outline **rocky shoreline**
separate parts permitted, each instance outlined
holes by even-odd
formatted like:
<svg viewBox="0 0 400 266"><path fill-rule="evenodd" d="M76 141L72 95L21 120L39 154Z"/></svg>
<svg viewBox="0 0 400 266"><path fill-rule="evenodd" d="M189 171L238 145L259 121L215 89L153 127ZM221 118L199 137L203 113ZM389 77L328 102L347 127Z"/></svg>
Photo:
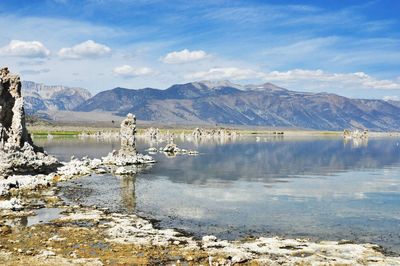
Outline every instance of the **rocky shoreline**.
<svg viewBox="0 0 400 266"><path fill-rule="evenodd" d="M118 174L119 169L131 169L136 173L140 171L140 165L126 166L124 160L114 164L109 164L110 158L118 153L114 152L103 159L73 159L57 169L55 173L34 175L14 175L0 181L0 215L2 222L0 228L1 239L0 244L0 263L6 265L17 265L22 264L43 265L43 258L47 265L100 265L137 264L230 265L236 264L261 265L400 265L400 258L385 255L379 246L371 244L357 244L346 241L330 241L314 242L303 239L287 239L275 237L266 237L237 241L228 241L219 239L213 236L206 236L198 240L172 229L157 229L148 221L135 215L111 213L107 210L80 206L69 206L57 196L57 183L87 175L99 173L107 173ZM60 214L43 224L35 224L31 226L22 225L18 222L35 213L37 208L59 208ZM31 239L26 236L34 236L35 242Z"/></svg>
<svg viewBox="0 0 400 266"><path fill-rule="evenodd" d="M324 241L317 243L302 239L285 239L276 237L266 238L262 237L250 240L234 241L220 240L213 236L204 236L200 241L171 229L156 229L150 222L135 215L110 213L105 209L98 209L79 206L60 206L63 202L55 201L47 206L59 206L62 210L59 217L52 220L45 224L37 224L30 226L12 226L2 225L0 231L1 236L0 245L0 263L4 265L30 264L35 265L112 265L141 264L152 265L156 264L171 265L232 265L236 264L253 265L400 265L400 258L385 256L376 244L355 244L348 241ZM9 218L17 218L18 211L7 212ZM6 214L3 209L2 214L3 220Z"/></svg>
<svg viewBox="0 0 400 266"><path fill-rule="evenodd" d="M151 156L138 153L135 146L136 120L130 113L122 123L120 133L121 149L110 153L105 157L97 159L84 158L80 159L73 158L68 162L60 162L34 145L25 125L19 77L9 75L8 69L1 69L1 134L0 138L2 145L0 167L0 265L161 265L232 265L236 264L259 265L400 265L400 257L392 257L384 255L379 246L372 244L357 244L346 241L328 241L314 242L303 239L287 239L275 237L261 237L253 239L237 241L221 240L214 236L204 236L199 240L181 233L174 229L159 229L154 227L151 222L135 215L114 213L94 207L71 206L61 200L57 193L57 183L93 174L134 175L155 162ZM196 152L183 150L170 143L162 151L188 155ZM203 135L232 136L232 133L223 131L207 133L197 129L193 134L196 139ZM55 210L54 216L45 215L35 222L29 220L45 208ZM159 134L155 130L151 135Z"/></svg>

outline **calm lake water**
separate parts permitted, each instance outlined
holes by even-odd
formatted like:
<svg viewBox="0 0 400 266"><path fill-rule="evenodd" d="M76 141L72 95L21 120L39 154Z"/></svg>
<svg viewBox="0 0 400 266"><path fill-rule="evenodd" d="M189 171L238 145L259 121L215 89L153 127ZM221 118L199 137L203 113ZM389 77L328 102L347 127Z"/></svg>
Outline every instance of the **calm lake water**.
<svg viewBox="0 0 400 266"><path fill-rule="evenodd" d="M392 138L371 139L366 143L344 143L341 138L285 138L260 137L257 142L255 137L243 137L235 142L208 142L196 144L176 141L180 147L196 149L201 153L197 156L178 156L171 159L163 154L153 155L158 162L137 176L125 177L115 177L111 175L95 175L60 184L61 192L66 201L105 207L118 212L135 212L144 217L158 220L159 227L178 228L197 236L213 234L226 239L233 239L250 236L265 236L304 237L316 240L332 240L349 239L358 242L370 242L379 244L390 251L400 254L400 140ZM72 154L78 156L100 157L119 147L118 143L71 139L34 140L49 152L62 160L69 160ZM139 141L139 150L142 151L150 145Z"/></svg>

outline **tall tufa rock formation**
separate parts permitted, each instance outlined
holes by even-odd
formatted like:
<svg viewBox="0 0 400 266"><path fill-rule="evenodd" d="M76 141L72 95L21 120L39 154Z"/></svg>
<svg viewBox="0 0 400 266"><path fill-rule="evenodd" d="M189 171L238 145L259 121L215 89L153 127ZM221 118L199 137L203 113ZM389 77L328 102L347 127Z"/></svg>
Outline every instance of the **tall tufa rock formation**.
<svg viewBox="0 0 400 266"><path fill-rule="evenodd" d="M107 156L102 158L104 164L109 165L123 166L134 165L138 166L139 165L149 164L155 162L151 156L138 153L136 149L136 116L130 113L126 116L128 117L122 121L120 130L121 146L118 151L115 150L107 155ZM122 168L117 172L122 173L131 173L131 169L126 171ZM138 171L136 168L134 172Z"/></svg>
<svg viewBox="0 0 400 266"><path fill-rule="evenodd" d="M39 148L34 146L31 138L26 128L24 107L23 106L23 99L21 95L21 83L19 75L11 75L7 67L6 67L0 69L0 144L2 148L9 147L22 148L27 143L37 150Z"/></svg>
<svg viewBox="0 0 400 266"><path fill-rule="evenodd" d="M0 179L5 178L13 174L36 174L49 172L59 166L59 162L53 157L48 155L40 148L34 145L31 137L26 127L23 100L21 93L21 83L19 75L11 75L7 67L0 69Z"/></svg>
<svg viewBox="0 0 400 266"><path fill-rule="evenodd" d="M122 121L120 130L121 146L120 151L121 155L135 155L137 154L136 147L136 140L135 136L136 132L136 118L133 114L129 113L127 116L127 118Z"/></svg>

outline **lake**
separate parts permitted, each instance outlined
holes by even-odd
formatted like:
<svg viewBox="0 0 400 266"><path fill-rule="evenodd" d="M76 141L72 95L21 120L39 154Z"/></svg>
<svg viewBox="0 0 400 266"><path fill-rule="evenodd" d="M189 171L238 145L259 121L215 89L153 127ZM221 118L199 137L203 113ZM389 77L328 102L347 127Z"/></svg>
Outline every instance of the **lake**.
<svg viewBox="0 0 400 266"><path fill-rule="evenodd" d="M210 234L226 239L234 239L255 236L274 236L308 238L315 240L337 240L346 239L358 242L370 242L380 244L388 251L400 254L400 140L393 138L378 138L363 142L344 142L342 138L330 137L242 137L236 141L207 141L200 143L176 141L179 147L199 150L200 154L196 156L182 155L171 158L161 153L153 155L158 162L136 176L120 177L109 175L94 175L59 184L60 193L67 202L106 207L113 211L135 213L149 219L155 219L158 226L183 230L197 237ZM111 141L81 140L75 138L61 139L35 139L36 143L45 147L48 152L65 161L70 159L71 155L95 157L100 157L119 147L119 143ZM149 144L139 139L138 148L142 153Z"/></svg>

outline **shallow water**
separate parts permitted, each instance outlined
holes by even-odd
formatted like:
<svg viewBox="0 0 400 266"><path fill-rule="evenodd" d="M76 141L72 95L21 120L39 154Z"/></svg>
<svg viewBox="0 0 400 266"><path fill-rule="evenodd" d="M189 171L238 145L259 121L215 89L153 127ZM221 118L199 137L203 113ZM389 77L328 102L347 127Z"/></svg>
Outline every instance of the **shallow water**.
<svg viewBox="0 0 400 266"><path fill-rule="evenodd" d="M180 147L197 149L201 155L169 158L162 154L155 155L157 163L136 177L92 176L61 184L63 197L68 201L100 206L123 212L136 212L141 216L159 220L159 226L182 229L197 236L212 234L229 239L258 235L270 236L305 237L317 240L328 239L336 240L349 239L358 242L371 242L379 244L391 251L400 253L400 140L391 138L371 139L366 143L344 143L341 138L280 138L262 137L258 140L249 137L233 142L208 142L197 144L186 142L178 142ZM106 154L113 149L118 149L118 144L111 142L82 141L76 139L60 140L56 139L35 141L63 160L68 160L71 155L98 157ZM143 150L148 144L139 141L139 150Z"/></svg>
<svg viewBox="0 0 400 266"><path fill-rule="evenodd" d="M26 217L26 222L25 226L32 226L38 224L46 223L50 221L61 217L61 215L62 209L58 208L45 208L41 209L35 210L35 215Z"/></svg>

